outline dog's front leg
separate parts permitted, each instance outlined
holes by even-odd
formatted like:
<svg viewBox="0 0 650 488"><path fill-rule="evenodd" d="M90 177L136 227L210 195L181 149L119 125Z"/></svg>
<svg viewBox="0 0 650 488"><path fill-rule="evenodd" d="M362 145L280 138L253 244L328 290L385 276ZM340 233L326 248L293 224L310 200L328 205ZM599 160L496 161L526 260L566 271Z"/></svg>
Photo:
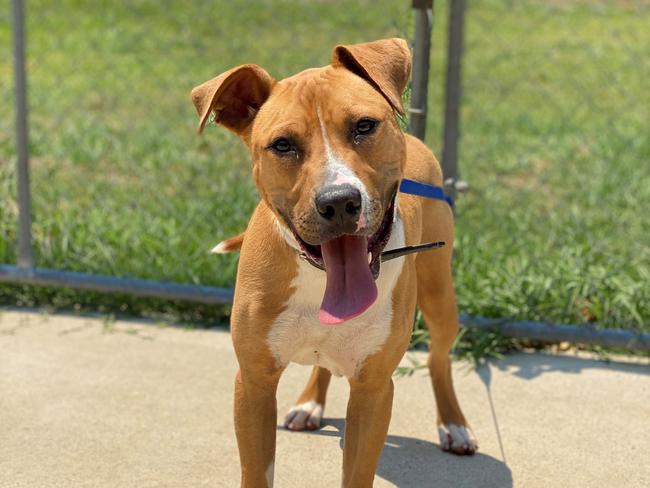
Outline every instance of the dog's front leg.
<svg viewBox="0 0 650 488"><path fill-rule="evenodd" d="M344 441L343 464L343 487L348 488L372 487L377 465L388 429L391 416L393 395L393 383L390 375L368 380L350 379L350 397L347 410Z"/></svg>
<svg viewBox="0 0 650 488"><path fill-rule="evenodd" d="M239 450L241 469L241 488L273 487L273 479L276 435L277 412L276 401L276 390L281 373L280 369L270 371L262 371L257 368L253 369L247 369L241 368L235 379L234 412L235 428Z"/></svg>

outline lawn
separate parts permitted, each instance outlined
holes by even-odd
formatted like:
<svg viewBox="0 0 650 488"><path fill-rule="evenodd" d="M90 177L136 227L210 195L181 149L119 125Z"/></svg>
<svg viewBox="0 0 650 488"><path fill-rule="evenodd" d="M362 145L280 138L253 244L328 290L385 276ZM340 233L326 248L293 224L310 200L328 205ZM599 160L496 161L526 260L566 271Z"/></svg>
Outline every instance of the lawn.
<svg viewBox="0 0 650 488"><path fill-rule="evenodd" d="M262 65L276 78L328 62L333 45L393 36L411 37L413 20L409 1L162 2L144 1L49 2L27 1L30 126L35 253L38 266L220 286L233 286L237 256L212 256L207 251L222 238L242 230L258 198L250 178L250 163L241 143L225 131L211 126L201 138L195 134L197 118L188 96L193 86L235 65L250 62ZM465 51L460 168L471 189L457 203L456 283L461 310L470 314L572 323L597 322L603 326L650 330L650 143L649 132L650 113L650 2L596 1L488 1L468 2ZM75 291L0 285L0 303L80 308L196 320L225 321L228 309ZM15 263L16 228L10 14L6 1L0 8L0 263ZM446 5L437 1L430 87L430 116L427 142L439 155L442 128Z"/></svg>

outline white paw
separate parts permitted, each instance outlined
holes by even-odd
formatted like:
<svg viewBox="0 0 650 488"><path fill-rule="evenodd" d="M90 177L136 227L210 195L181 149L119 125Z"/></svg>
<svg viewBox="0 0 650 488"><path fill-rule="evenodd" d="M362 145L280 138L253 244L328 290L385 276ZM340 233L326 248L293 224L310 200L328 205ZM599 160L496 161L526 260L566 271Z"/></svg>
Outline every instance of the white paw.
<svg viewBox="0 0 650 488"><path fill-rule="evenodd" d="M323 406L315 401L310 401L295 406L290 409L285 418L284 427L292 431L311 430L315 430L319 428L323 413Z"/></svg>
<svg viewBox="0 0 650 488"><path fill-rule="evenodd" d="M459 455L474 454L478 447L476 440L469 428L461 425L451 424L441 424L438 426L438 430L440 441L441 450L452 452Z"/></svg>

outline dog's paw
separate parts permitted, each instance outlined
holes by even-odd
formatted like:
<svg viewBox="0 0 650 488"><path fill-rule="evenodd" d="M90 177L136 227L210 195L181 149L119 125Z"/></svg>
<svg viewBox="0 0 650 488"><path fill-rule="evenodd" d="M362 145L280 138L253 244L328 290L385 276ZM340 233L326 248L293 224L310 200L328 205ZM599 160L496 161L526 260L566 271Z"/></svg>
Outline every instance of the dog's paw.
<svg viewBox="0 0 650 488"><path fill-rule="evenodd" d="M451 424L439 424L438 428L441 450L460 455L471 455L475 453L478 448L477 443L470 428L461 425Z"/></svg>
<svg viewBox="0 0 650 488"><path fill-rule="evenodd" d="M313 430L319 429L323 413L323 406L315 401L310 401L295 406L290 409L285 418L284 427L292 431Z"/></svg>

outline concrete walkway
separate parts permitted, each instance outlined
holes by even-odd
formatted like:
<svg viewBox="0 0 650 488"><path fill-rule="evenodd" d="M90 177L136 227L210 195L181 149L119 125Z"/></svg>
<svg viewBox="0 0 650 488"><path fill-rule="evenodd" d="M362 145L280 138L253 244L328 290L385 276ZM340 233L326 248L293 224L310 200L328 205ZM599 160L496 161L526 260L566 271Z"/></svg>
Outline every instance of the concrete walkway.
<svg viewBox="0 0 650 488"><path fill-rule="evenodd" d="M238 486L239 466L232 424L232 383L237 368L228 333L75 317L0 310L0 487L225 487ZM455 379L460 400L478 438L481 452L473 457L458 457L440 452L436 444L434 403L428 378L423 371L397 380L392 422L374 486L425 487L650 487L650 366L642 360L608 363L576 357L521 353L475 371L463 364L455 364ZM292 433L278 429L275 487L335 487L340 485L341 441L348 388L345 380L333 380L326 412L326 427L317 433ZM284 415L306 380L310 368L291 366L284 375L278 393L279 414ZM424 362L423 353L408 355Z"/></svg>

